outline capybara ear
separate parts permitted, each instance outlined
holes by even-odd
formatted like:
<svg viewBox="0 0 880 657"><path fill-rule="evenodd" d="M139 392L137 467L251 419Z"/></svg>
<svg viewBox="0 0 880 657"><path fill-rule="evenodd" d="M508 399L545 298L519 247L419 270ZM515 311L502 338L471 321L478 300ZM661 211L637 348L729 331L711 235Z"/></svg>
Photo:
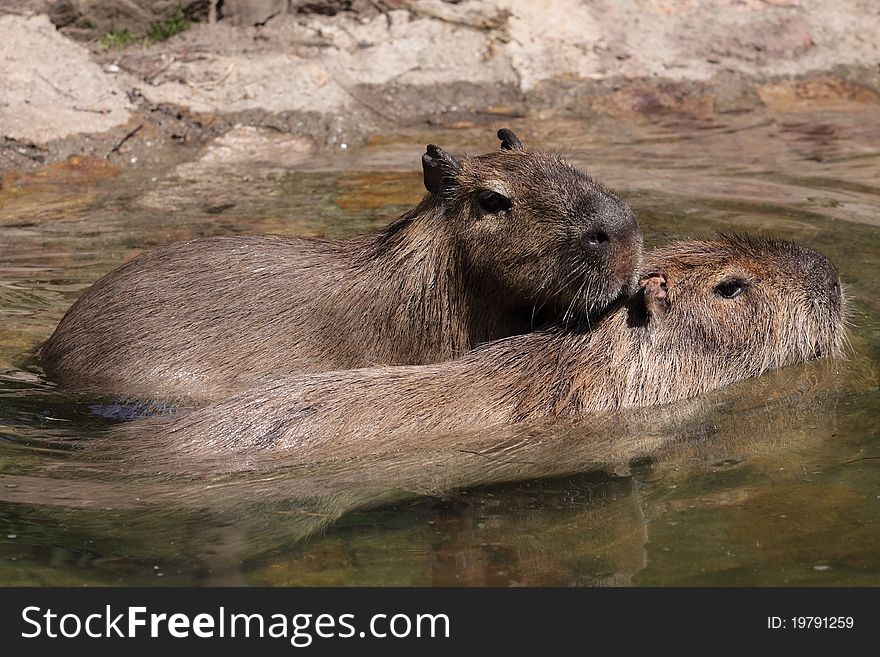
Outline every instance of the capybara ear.
<svg viewBox="0 0 880 657"><path fill-rule="evenodd" d="M497 137L501 140L501 150L513 150L524 151L523 146L518 137L509 129L503 128L497 131Z"/></svg>
<svg viewBox="0 0 880 657"><path fill-rule="evenodd" d="M662 272L652 272L641 277L639 281L639 285L642 291L642 295L644 302L644 309L649 323L658 322L662 320L669 308L670 304L668 294L668 280L666 274Z"/></svg>
<svg viewBox="0 0 880 657"><path fill-rule="evenodd" d="M422 160L425 186L428 191L434 194L441 192L450 182L454 181L455 173L461 168L459 162L451 155L436 145L429 144L426 149L426 153L422 156Z"/></svg>

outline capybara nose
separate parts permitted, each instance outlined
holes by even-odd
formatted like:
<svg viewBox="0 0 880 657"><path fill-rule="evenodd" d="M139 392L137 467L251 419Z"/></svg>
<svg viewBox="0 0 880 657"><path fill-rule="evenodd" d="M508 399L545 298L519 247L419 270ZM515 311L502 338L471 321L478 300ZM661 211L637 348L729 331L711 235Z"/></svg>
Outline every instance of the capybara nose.
<svg viewBox="0 0 880 657"><path fill-rule="evenodd" d="M606 231L600 229L598 230L590 231L583 237L584 245L587 249L595 250L603 247L607 247L611 239Z"/></svg>
<svg viewBox="0 0 880 657"><path fill-rule="evenodd" d="M640 263L643 235L634 214L624 202L609 195L602 202L604 217L602 221L586 228L581 238L584 250L606 258L605 263L617 280L623 282L635 280L635 272Z"/></svg>
<svg viewBox="0 0 880 657"><path fill-rule="evenodd" d="M587 226L582 236L584 247L590 250L607 249L612 246L621 247L628 247L634 244L641 244L642 236L640 228L633 213L627 208L616 208L606 210L606 217L597 225Z"/></svg>

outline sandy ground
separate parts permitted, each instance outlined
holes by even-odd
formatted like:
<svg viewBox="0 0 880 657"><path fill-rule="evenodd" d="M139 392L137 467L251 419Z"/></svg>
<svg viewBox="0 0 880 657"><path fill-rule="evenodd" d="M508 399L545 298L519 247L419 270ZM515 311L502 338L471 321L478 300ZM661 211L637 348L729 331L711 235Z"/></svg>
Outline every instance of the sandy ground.
<svg viewBox="0 0 880 657"><path fill-rule="evenodd" d="M541 112L580 116L601 113L634 120L653 113L675 112L701 118L760 107L787 110L813 104L877 103L880 83L880 3L873 0L516 0L335 3L350 9L329 15L302 12L295 2L226 2L226 16L214 24L200 23L170 40L149 46L139 42L121 49L101 47L96 38L109 20L132 21L134 31L155 13L168 12L170 3L88 2L40 0L15 4L0 0L0 59L0 169L30 167L78 153L116 158L143 148L204 142L238 125L259 127L310 141L317 149L346 148L371 134L419 124L463 125L481 116L519 116Z"/></svg>

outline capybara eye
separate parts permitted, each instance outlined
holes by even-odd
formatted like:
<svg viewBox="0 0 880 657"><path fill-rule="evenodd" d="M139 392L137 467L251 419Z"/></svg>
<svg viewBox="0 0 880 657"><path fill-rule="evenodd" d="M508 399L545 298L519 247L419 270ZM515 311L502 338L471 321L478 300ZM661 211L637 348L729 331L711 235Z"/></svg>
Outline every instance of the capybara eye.
<svg viewBox="0 0 880 657"><path fill-rule="evenodd" d="M724 281L715 286L714 291L714 295L727 299L733 299L739 297L745 290L747 286L747 282L744 279L732 278Z"/></svg>
<svg viewBox="0 0 880 657"><path fill-rule="evenodd" d="M491 213L496 213L508 209L512 206L512 202L508 197L493 191L484 190L477 193L477 199L480 206L484 211Z"/></svg>

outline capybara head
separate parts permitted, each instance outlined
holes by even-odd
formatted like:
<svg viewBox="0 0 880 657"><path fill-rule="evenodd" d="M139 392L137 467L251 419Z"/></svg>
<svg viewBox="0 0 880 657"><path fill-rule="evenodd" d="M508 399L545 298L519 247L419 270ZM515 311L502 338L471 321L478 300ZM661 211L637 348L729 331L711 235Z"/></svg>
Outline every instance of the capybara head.
<svg viewBox="0 0 880 657"><path fill-rule="evenodd" d="M632 211L620 198L556 155L525 151L518 138L508 129L500 129L501 150L487 154L458 160L436 146L429 145L423 159L425 185L434 201L442 206L442 217L449 222L458 254L466 270L476 273L480 279L493 282L500 292L531 306L552 303L578 315L608 305L612 300L635 290L636 274L641 258L642 234Z"/></svg>
<svg viewBox="0 0 880 657"><path fill-rule="evenodd" d="M629 326L644 326L647 330L641 348L638 388L657 396L657 402L669 400L671 390L678 391L671 397L682 398L771 370L825 356L841 356L846 340L844 310L845 300L837 270L823 254L784 240L724 235L718 239L674 242L651 252L640 282L641 290L628 304Z"/></svg>

